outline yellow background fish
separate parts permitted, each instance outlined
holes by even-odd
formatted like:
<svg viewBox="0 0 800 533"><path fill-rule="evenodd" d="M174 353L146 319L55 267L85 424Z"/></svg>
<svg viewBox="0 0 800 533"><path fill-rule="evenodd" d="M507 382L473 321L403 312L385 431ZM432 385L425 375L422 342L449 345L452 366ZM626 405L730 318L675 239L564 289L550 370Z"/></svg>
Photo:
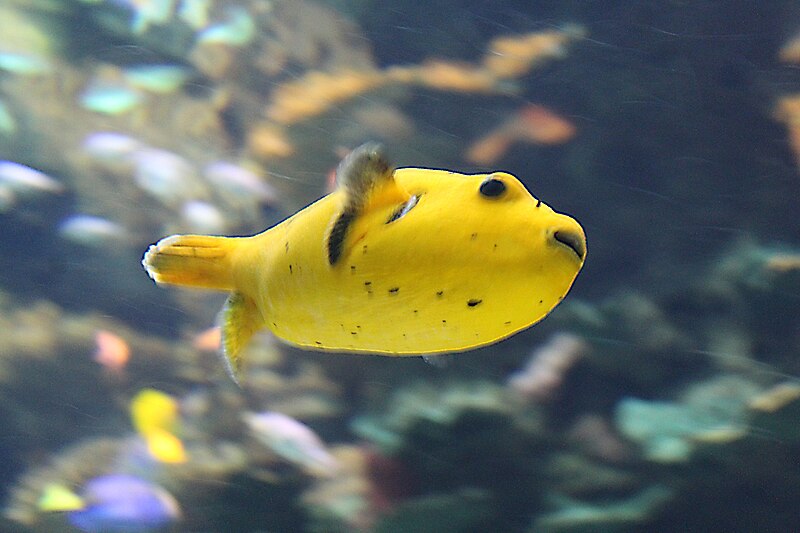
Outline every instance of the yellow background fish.
<svg viewBox="0 0 800 533"><path fill-rule="evenodd" d="M574 219L556 212L533 197L515 177L506 173L464 175L448 171L416 168L392 169L378 146L370 143L353 151L337 168L337 190L272 228L254 236L234 238L187 235L167 237L149 248L142 263L155 282L231 291L223 313L223 349L234 376L238 373L240 349L260 327L267 327L279 338L304 348L392 355L415 355L463 351L496 342L541 320L564 297L582 266L586 250L584 231Z"/></svg>
<svg viewBox="0 0 800 533"><path fill-rule="evenodd" d="M130 408L131 422L137 432L145 440L149 453L157 460L167 463L182 463L186 461L186 454L182 442L175 434L180 422L178 402L171 396L159 390L146 388L138 392L131 401Z"/></svg>

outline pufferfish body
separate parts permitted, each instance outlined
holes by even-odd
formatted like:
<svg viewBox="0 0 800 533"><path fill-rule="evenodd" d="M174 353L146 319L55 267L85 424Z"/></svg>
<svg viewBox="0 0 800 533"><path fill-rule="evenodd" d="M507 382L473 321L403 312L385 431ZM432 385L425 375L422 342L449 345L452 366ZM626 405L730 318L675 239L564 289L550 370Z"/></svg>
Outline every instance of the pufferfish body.
<svg viewBox="0 0 800 533"><path fill-rule="evenodd" d="M222 349L234 378L240 371L242 349L256 331L267 327L276 337L302 348L341 352L357 352L397 356L438 354L464 351L495 343L540 321L563 299L584 263L586 248L585 232L577 222L534 198L514 176L503 172L473 175L423 168L392 168L379 145L367 143L355 150L338 165L336 190L275 226L251 237L180 235L168 236L150 247L143 259L144 268L157 283L221 290L231 293L221 314Z"/></svg>

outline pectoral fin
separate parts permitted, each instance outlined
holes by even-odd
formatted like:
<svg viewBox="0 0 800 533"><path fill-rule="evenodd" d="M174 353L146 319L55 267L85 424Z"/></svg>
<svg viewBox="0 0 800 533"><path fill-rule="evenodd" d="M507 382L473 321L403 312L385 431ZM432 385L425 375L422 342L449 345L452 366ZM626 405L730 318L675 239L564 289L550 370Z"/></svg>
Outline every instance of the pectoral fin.
<svg viewBox="0 0 800 533"><path fill-rule="evenodd" d="M254 301L240 292L231 292L222 310L220 323L222 334L222 352L229 372L232 378L238 383L242 372L242 350L255 333L263 326L263 321Z"/></svg>

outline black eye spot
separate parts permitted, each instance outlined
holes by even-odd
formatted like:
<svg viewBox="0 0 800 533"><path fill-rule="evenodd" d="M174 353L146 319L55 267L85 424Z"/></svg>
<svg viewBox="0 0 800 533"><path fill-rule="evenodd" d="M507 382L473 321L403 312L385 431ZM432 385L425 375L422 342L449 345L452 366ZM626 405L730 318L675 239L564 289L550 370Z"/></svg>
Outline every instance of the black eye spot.
<svg viewBox="0 0 800 533"><path fill-rule="evenodd" d="M486 197L492 198L501 196L506 191L506 184L501 180L493 177L489 177L481 183L479 190L480 194Z"/></svg>

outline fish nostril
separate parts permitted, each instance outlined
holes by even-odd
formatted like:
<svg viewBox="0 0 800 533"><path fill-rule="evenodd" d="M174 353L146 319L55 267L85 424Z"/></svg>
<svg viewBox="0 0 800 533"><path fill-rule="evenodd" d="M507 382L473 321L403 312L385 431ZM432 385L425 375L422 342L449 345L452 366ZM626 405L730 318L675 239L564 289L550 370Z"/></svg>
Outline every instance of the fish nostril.
<svg viewBox="0 0 800 533"><path fill-rule="evenodd" d="M575 232L567 230L558 230L553 233L554 240L568 247L582 260L584 260L586 252L586 247L585 242L582 236Z"/></svg>

